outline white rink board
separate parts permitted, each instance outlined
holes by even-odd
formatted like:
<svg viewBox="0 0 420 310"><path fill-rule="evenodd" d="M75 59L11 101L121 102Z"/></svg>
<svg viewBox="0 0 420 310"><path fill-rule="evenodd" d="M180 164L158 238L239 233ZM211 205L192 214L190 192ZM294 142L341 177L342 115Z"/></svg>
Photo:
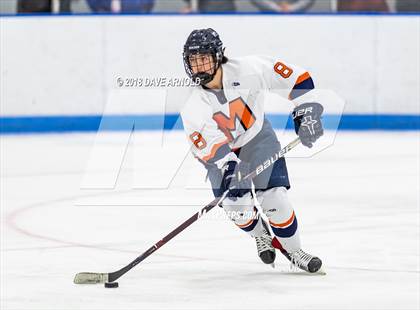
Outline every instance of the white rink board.
<svg viewBox="0 0 420 310"><path fill-rule="evenodd" d="M0 148L1 170L1 309L9 309L313 309L419 309L419 160L419 133L338 133L334 146L310 159L289 158L288 164L292 185L289 195L298 217L304 249L320 256L324 261L327 276L314 276L288 273L287 261L278 253L276 269L263 265L257 256L254 241L227 220L204 217L119 280L119 289L106 289L101 286L77 286L72 283L74 274L81 271L110 272L129 262L211 199L210 189L186 189L182 181L165 190L132 190L133 152L128 149L117 187L112 191L79 190L95 135L2 136ZM159 163L167 154L158 155L141 172L151 180L165 174ZM189 168L190 176L202 185L204 170L194 161ZM170 142L181 146L186 142L182 132L175 132ZM170 154L176 156L184 148L178 147ZM119 140L118 133L110 137ZM98 175L107 171L97 171Z"/></svg>
<svg viewBox="0 0 420 310"><path fill-rule="evenodd" d="M420 87L420 16L234 16L142 16L56 17L0 18L0 97L2 104L1 116L40 115L78 115L101 114L113 90L117 89L116 78L159 77L175 78L185 76L181 54L187 36L194 28L213 27L219 31L227 49L226 54L231 57L259 54L272 55L307 68L313 76L317 87L334 91L347 102L345 113L380 114L388 113L420 114ZM152 98L145 95L140 99L134 96L132 100L138 104L138 113L156 113ZM181 100L166 112L177 112Z"/></svg>

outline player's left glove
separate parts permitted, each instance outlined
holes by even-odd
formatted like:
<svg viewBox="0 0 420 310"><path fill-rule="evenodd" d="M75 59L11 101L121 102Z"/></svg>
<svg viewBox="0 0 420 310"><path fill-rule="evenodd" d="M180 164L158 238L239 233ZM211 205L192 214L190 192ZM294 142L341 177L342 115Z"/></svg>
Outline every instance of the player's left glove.
<svg viewBox="0 0 420 310"><path fill-rule="evenodd" d="M292 114L294 122L295 130L296 134L300 137L301 143L305 146L311 148L314 142L321 137L324 133L321 120L321 116L323 112L323 108L321 104L314 102L310 103L306 103L302 104L295 108Z"/></svg>
<svg viewBox="0 0 420 310"><path fill-rule="evenodd" d="M223 191L229 190L226 196L234 200L239 197L241 197L247 193L250 192L252 184L250 179L244 180L244 178L248 172L249 168L247 164L243 162L238 163L235 161L229 161L223 166L222 171L223 176L222 177L221 187Z"/></svg>

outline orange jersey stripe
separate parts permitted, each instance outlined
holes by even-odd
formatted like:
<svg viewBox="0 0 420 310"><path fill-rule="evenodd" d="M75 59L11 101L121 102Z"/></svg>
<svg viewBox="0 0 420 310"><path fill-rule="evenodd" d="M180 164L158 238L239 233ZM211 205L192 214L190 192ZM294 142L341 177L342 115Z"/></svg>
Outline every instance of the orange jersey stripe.
<svg viewBox="0 0 420 310"><path fill-rule="evenodd" d="M279 228L283 228L289 226L293 221L295 217L295 215L294 210L290 218L285 222L277 224L270 221L268 222L273 226Z"/></svg>
<svg viewBox="0 0 420 310"><path fill-rule="evenodd" d="M310 78L310 74L307 72L305 72L305 73L299 76L295 84L296 85L301 83L307 79Z"/></svg>
<svg viewBox="0 0 420 310"><path fill-rule="evenodd" d="M310 78L311 78L310 74L307 72L304 73L298 77L298 78L293 88L288 97L289 100L293 100L292 99L291 95L293 91L295 86L301 83Z"/></svg>
<svg viewBox="0 0 420 310"><path fill-rule="evenodd" d="M215 155L218 149L225 144L229 143L228 142L228 140L225 140L225 141L218 143L212 146L210 154L204 157L203 158L202 160L207 162L208 160L212 159Z"/></svg>

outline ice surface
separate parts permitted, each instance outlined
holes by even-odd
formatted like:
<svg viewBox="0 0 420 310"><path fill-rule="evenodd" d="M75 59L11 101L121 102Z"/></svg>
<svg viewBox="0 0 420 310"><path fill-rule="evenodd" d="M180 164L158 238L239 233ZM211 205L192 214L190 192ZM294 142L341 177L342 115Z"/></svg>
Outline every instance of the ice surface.
<svg viewBox="0 0 420 310"><path fill-rule="evenodd" d="M133 147L128 148L114 189L80 188L83 181L105 180L116 173L94 165L87 169L96 135L84 134L1 136L1 309L307 309L419 309L419 176L420 140L418 132L405 133L401 132L339 133L333 146L310 158L289 158L288 164L292 185L289 195L298 216L304 250L322 257L327 276L288 273L288 262L278 253L276 270L262 264L257 256L254 241L224 218L218 209L205 216L120 279L119 289L106 289L101 285L76 285L72 282L75 274L82 271L109 272L118 269L133 259L212 199L211 193L203 180L205 175L202 167L186 154L185 136L181 131L170 135L161 151L141 153ZM121 139L121 134L109 134L109 139L98 146L104 148L102 162L106 161ZM139 140L152 143L156 133L145 133Z"/></svg>

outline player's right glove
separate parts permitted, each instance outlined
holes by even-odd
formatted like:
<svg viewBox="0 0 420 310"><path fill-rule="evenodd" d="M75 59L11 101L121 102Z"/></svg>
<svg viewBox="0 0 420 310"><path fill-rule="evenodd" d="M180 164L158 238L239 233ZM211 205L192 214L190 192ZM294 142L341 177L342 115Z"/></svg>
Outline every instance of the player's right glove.
<svg viewBox="0 0 420 310"><path fill-rule="evenodd" d="M243 162L229 161L223 166L222 170L223 178L222 176L221 189L224 191L229 190L226 196L234 199L240 197L251 191L251 179L244 179L244 178L248 172L248 165Z"/></svg>
<svg viewBox="0 0 420 310"><path fill-rule="evenodd" d="M303 145L310 148L314 145L312 144L323 135L323 129L321 120L321 116L323 112L323 108L321 104L314 102L310 103L306 103L302 104L295 108L292 114L294 122L295 130L299 137Z"/></svg>

